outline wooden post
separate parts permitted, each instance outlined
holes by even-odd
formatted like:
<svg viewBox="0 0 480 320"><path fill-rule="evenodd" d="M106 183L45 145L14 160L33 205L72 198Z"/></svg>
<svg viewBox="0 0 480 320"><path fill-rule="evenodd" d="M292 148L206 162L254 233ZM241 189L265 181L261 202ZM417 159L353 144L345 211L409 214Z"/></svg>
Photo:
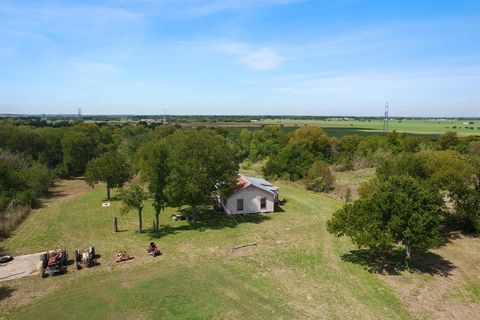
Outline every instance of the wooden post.
<svg viewBox="0 0 480 320"><path fill-rule="evenodd" d="M119 232L118 231L118 226L117 217L113 217L113 233Z"/></svg>
<svg viewBox="0 0 480 320"><path fill-rule="evenodd" d="M141 206L140 208L139 206L138 213L139 225L138 232L141 233L143 232L143 228L142 215L143 206Z"/></svg>

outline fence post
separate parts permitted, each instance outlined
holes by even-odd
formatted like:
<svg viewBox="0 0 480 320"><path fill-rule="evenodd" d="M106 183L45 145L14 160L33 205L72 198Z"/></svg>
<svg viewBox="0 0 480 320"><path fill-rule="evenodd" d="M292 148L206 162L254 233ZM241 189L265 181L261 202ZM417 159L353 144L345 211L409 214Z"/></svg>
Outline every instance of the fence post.
<svg viewBox="0 0 480 320"><path fill-rule="evenodd" d="M118 231L118 226L117 217L113 217L113 233L119 232Z"/></svg>

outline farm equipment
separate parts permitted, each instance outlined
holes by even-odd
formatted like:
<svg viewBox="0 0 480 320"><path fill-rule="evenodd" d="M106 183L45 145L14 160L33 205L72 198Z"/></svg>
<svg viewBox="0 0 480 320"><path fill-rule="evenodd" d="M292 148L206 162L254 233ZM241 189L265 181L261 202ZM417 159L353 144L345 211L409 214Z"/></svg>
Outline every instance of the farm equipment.
<svg viewBox="0 0 480 320"><path fill-rule="evenodd" d="M148 254L155 257L156 256L161 254L160 250L157 248L154 242L151 242L147 250Z"/></svg>
<svg viewBox="0 0 480 320"><path fill-rule="evenodd" d="M41 254L41 259L42 263L41 270L41 274L42 278L46 277L49 275L55 275L64 273L66 270L66 265L68 260L68 256L67 252L60 249L55 249Z"/></svg>
<svg viewBox="0 0 480 320"><path fill-rule="evenodd" d="M123 251L121 252L116 253L115 258L115 262L121 262L133 259L135 258L127 253L128 252Z"/></svg>
<svg viewBox="0 0 480 320"><path fill-rule="evenodd" d="M79 270L84 267L89 268L95 265L96 265L96 254L95 249L92 245L88 250L84 250L80 251L80 249L75 250L75 255L76 269Z"/></svg>

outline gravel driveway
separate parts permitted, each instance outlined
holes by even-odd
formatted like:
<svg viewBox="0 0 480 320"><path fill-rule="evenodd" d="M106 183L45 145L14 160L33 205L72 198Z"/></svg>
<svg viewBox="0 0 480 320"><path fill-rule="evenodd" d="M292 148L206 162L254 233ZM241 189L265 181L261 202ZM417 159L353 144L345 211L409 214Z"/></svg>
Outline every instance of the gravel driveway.
<svg viewBox="0 0 480 320"><path fill-rule="evenodd" d="M41 266L41 261L40 259L41 253L32 254L14 257L14 259L8 263L0 264L0 281L10 280L27 276L39 274Z"/></svg>

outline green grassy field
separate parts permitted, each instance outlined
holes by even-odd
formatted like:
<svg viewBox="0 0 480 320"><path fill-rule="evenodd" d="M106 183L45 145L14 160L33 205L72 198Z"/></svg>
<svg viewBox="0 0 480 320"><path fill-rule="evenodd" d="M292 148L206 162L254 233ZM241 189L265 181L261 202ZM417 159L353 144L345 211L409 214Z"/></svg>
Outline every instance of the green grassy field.
<svg viewBox="0 0 480 320"><path fill-rule="evenodd" d="M282 207L284 212L238 219L238 223L229 218L206 212L198 224L191 226L185 222L173 222L168 217L175 209L169 209L161 215L163 230L159 235L135 233L136 213L119 216L119 202L113 202L111 208L102 208L101 204L105 191L101 188L73 197L49 202L44 208L34 211L12 238L3 243L4 249L13 254L32 253L59 246L72 252L76 247L84 248L93 244L101 256L100 265L90 269L77 271L71 266L67 274L51 278L29 277L0 284L3 288L11 291L10 296L0 301L0 306L5 310L4 317L10 319L199 319L290 319L294 318L335 319L410 319L411 315L389 287L379 278L358 265L343 261L340 256L353 248L348 240L335 238L325 231L325 222L342 203L329 197L307 192L291 184L277 183L288 202ZM116 250L127 250L135 255L136 259L120 264L114 263L112 257ZM153 238L165 254L156 258L147 256L144 249ZM127 230L116 234L111 233L111 218L118 214L120 227ZM232 251L232 245L254 242L259 245ZM146 206L144 221L151 221L153 217L152 207Z"/></svg>
<svg viewBox="0 0 480 320"><path fill-rule="evenodd" d="M406 120L391 120L389 123L389 131L396 130L400 132L419 134L441 134L447 131L454 131L461 135L480 135L480 120ZM370 134L381 132L383 129L383 120L297 120L285 119L281 120L275 119L256 122L264 124L282 124L286 126L316 125L326 129L327 133L330 131L330 135L343 135L351 133ZM464 124L471 121L474 124Z"/></svg>

